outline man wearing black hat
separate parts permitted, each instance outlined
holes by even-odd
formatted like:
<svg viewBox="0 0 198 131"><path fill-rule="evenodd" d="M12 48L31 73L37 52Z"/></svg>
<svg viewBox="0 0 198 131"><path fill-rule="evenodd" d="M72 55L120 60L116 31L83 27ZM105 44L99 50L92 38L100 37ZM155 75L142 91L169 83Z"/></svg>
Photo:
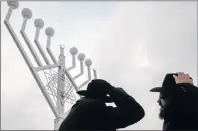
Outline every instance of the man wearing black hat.
<svg viewBox="0 0 198 131"><path fill-rule="evenodd" d="M150 90L152 92L160 92L160 96L157 102L158 102L161 107L159 115L161 119L164 119L163 130L163 131L178 130L198 130L198 88L193 85L193 81L191 77L190 78L188 74L181 73L180 71L180 73L176 73L168 74L166 75L162 85L162 87L156 87Z"/></svg>
<svg viewBox="0 0 198 131"><path fill-rule="evenodd" d="M74 104L70 112L63 122L62 123L59 129L59 131L73 130L115 130L119 128L124 128L135 123L139 121L143 118L145 114L143 109L140 104L136 102L134 98L129 95L121 88L116 88L114 87L104 80L96 79L98 80L92 80L88 85L87 90L83 91L78 91L77 93L83 97ZM114 102L117 107L108 106L107 107L105 103L111 103L109 102Z"/></svg>

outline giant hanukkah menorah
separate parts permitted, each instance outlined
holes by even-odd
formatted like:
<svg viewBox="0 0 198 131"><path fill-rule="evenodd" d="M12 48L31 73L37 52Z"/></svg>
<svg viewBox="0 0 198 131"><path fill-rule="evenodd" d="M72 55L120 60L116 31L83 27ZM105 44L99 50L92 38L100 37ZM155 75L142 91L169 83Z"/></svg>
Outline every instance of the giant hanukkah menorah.
<svg viewBox="0 0 198 131"><path fill-rule="evenodd" d="M65 103L71 103L73 104L76 100L73 91L78 91L82 87L86 85L91 79L91 68L92 62L89 58L85 60L85 55L82 53L78 53L77 47L73 47L69 50L72 57L72 67L66 68L65 62L64 49L64 45L60 45L60 54L57 60L52 51L50 47L51 39L54 34L54 29L50 27L45 29L45 33L47 36L47 41L46 50L49 55L47 56L44 50L40 44L39 39L40 30L44 27L44 23L42 19L35 19L34 23L36 30L35 36L34 38L34 42L39 52L43 58L44 62L41 61L36 52L26 33L26 25L28 21L32 17L32 13L30 9L26 8L22 10L23 21L20 33L33 57L37 65L35 67L32 62L28 56L15 32L12 27L9 20L14 9L18 8L19 4L18 1L8 1L9 10L8 11L4 22L9 32L18 48L30 70L38 85L41 91L55 116L54 125L54 129L57 130L66 115L65 108ZM84 74L84 63L87 67L88 79L81 84L77 86L76 79L80 77ZM76 68L76 57L77 55L80 65L80 73L72 78L70 71ZM42 72L46 75L47 82L45 85L38 73ZM97 77L95 68L93 69L94 79ZM53 71L54 68L58 69L58 71Z"/></svg>

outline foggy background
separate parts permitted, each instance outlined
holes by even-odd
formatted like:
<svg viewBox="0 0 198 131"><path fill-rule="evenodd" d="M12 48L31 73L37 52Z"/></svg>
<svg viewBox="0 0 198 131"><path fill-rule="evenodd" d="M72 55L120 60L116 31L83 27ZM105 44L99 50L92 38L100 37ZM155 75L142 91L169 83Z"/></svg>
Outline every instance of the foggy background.
<svg viewBox="0 0 198 131"><path fill-rule="evenodd" d="M159 107L156 102L158 97L158 93L150 93L149 90L155 86L160 86L166 73L175 72L187 72L193 77L195 86L197 83L197 2L170 2L166 1L160 2L153 1L143 2L126 1L96 2L85 1L81 2L61 1L57 2L51 1L46 2L42 1L37 1L33 2L19 2L19 8L13 11L10 22L23 44L25 45L19 33L22 23L21 9L26 8L30 8L33 13L32 19L28 21L26 31L34 46L33 40L35 33L34 20L41 17L44 21L45 25L41 32L39 40L41 44L45 49L46 43L46 38L44 29L49 26L55 28L55 34L52 38L51 48L57 59L59 54L59 44L65 44L66 66L71 66L71 58L69 53L69 49L74 46L78 48L79 52L84 52L87 58L91 58L93 62L93 67L97 68L98 77L106 80L115 86L121 86L141 104L145 110L146 114L144 118L139 122L126 128L132 130L158 130L162 129L162 122L158 117ZM16 45L7 30L3 21L8 10L7 2L2 2L1 7L1 70L1 124L2 130L54 130L54 116L25 62Z"/></svg>

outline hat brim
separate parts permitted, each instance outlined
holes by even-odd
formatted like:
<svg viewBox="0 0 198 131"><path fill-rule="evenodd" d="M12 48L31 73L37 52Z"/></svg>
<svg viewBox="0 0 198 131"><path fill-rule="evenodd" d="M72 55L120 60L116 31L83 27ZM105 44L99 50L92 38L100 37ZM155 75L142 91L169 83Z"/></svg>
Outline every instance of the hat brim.
<svg viewBox="0 0 198 131"><path fill-rule="evenodd" d="M75 92L81 96L90 97L92 97L92 96L89 92L85 90L83 90ZM101 98L99 99L101 99L108 103L114 102L113 101L109 96L105 96Z"/></svg>
<svg viewBox="0 0 198 131"><path fill-rule="evenodd" d="M155 87L151 89L150 92L161 92L162 88L163 87Z"/></svg>

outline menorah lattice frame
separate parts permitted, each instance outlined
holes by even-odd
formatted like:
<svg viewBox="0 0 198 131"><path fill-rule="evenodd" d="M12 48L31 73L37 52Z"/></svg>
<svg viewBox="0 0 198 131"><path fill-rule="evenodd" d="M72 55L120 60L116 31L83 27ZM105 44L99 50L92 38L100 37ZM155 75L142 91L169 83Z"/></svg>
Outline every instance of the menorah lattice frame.
<svg viewBox="0 0 198 131"><path fill-rule="evenodd" d="M60 47L60 54L58 60L55 57L50 47L51 42L51 38L54 34L54 29L50 27L46 28L45 33L47 36L47 42L46 49L53 63L51 63L49 58L48 58L40 44L39 39L40 30L44 27L44 23L42 19L35 19L34 24L36 28L35 39L34 37L34 42L39 51L39 52L44 60L45 64L42 63L34 49L25 31L27 22L32 17L32 13L30 9L26 8L22 10L23 21L20 33L22 37L27 45L29 50L30 50L31 54L36 62L37 66L34 66L31 61L24 49L20 41L12 27L9 20L14 9L18 8L19 4L18 1L7 1L9 9L4 22L9 32L17 46L24 59L36 81L41 91L49 105L52 111L56 118L54 122L54 130L58 130L59 127L65 116L66 115L64 106L66 102L73 104L76 100L75 95L71 92L75 91L73 90L77 91L82 87L86 85L91 79L91 68L92 62L89 58L85 60L85 56L83 53L79 53L76 47L72 47L70 50L70 54L72 55L72 67L66 68L65 64L64 47L62 44ZM75 80L84 74L84 63L87 68L88 75L88 79L81 84L82 85L77 85ZM76 55L78 54L78 59L80 62L80 73L73 77L70 75L70 71L76 68ZM47 81L47 84L44 83L39 75L40 71L43 71ZM96 70L93 68L94 79L98 78L97 77ZM54 68L58 68L57 72L52 69Z"/></svg>

